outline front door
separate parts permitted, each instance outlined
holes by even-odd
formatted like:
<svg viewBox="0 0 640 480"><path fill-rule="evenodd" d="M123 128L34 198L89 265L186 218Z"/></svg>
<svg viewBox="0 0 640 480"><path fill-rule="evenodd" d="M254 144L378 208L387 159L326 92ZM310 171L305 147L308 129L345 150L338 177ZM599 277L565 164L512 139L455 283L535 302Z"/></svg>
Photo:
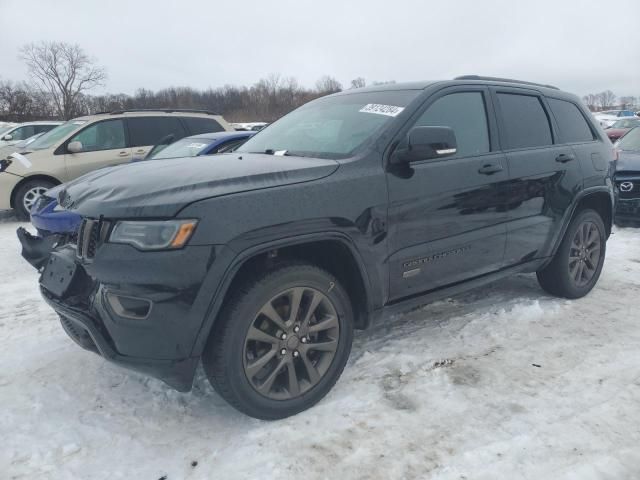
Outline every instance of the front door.
<svg viewBox="0 0 640 480"><path fill-rule="evenodd" d="M69 181L91 171L104 167L131 161L131 150L127 145L123 119L115 119L113 120L99 121L88 126L70 139L65 147L72 142L80 142L82 146L81 152L72 153L67 150L65 154L66 177L63 181Z"/></svg>
<svg viewBox="0 0 640 480"><path fill-rule="evenodd" d="M495 120L488 90L484 87L455 87L440 92L437 97L431 97L416 117L400 134L400 147L412 126L447 126L453 128L457 142L457 154L445 158L415 162L398 170L390 166L387 176L389 199L389 247L390 301L438 288L500 269L503 265L506 236L506 196L508 185L508 174L504 155L498 150Z"/></svg>

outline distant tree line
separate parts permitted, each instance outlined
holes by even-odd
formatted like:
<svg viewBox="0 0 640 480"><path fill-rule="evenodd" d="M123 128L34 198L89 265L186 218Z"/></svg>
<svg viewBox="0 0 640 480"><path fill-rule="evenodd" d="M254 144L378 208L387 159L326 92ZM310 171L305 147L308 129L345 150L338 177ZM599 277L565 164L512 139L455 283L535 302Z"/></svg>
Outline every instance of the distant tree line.
<svg viewBox="0 0 640 480"><path fill-rule="evenodd" d="M43 119L68 119L83 115L106 111L129 109L199 109L212 111L220 114L230 121L273 121L310 100L343 90L342 84L333 77L326 75L317 80L314 88L303 87L295 78L272 74L250 86L226 86L201 90L188 87L172 87L154 91L142 88L132 94L90 94L97 87L103 85L107 77L105 69L97 65L79 46L60 42L42 42L23 46L18 54L28 68L29 82L16 82L0 79L0 121L25 121ZM619 102L611 89L600 93L584 95L583 101L593 111L604 110L617 107L633 108L638 106L638 98L631 96L620 97ZM357 77L350 82L349 88L360 88L366 86L365 78ZM396 82L392 81L372 82L376 85Z"/></svg>
<svg viewBox="0 0 640 480"><path fill-rule="evenodd" d="M598 93L591 93L584 96L583 101L591 111L599 111L617 108L624 109L637 109L639 106L639 101L638 97L632 96L623 96L619 98L610 90L608 90Z"/></svg>
<svg viewBox="0 0 640 480"><path fill-rule="evenodd" d="M0 79L0 121L26 121L44 119L68 119L83 115L106 111L133 109L175 108L208 110L221 114L230 121L273 121L310 100L343 90L341 83L331 76L323 76L316 83L314 89L301 86L295 78L272 74L250 86L226 86L201 90L188 87L171 87L156 91L140 88L133 95L123 94L90 94L97 87L103 85L107 77L105 69L97 65L79 46L60 42L41 42L26 45L20 49L19 56L26 64L29 75L29 82L16 82ZM366 86L365 78L359 77L351 82L350 89Z"/></svg>

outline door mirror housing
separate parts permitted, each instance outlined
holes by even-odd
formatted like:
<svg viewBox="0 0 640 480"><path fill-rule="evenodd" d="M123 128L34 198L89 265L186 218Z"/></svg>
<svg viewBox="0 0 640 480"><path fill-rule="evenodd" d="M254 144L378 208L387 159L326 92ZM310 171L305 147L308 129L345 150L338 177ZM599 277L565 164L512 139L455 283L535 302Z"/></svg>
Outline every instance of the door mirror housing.
<svg viewBox="0 0 640 480"><path fill-rule="evenodd" d="M77 141L73 141L68 144L67 149L70 153L77 153L82 152L83 148L83 146L81 142Z"/></svg>
<svg viewBox="0 0 640 480"><path fill-rule="evenodd" d="M10 134L6 134L8 135L4 135L2 138L3 141L11 141L13 138L14 137Z"/></svg>
<svg viewBox="0 0 640 480"><path fill-rule="evenodd" d="M454 131L450 127L438 126L418 126L411 129L407 134L406 147L398 149L392 156L391 163L395 164L408 163L423 160L439 158L454 155L457 151L457 144Z"/></svg>

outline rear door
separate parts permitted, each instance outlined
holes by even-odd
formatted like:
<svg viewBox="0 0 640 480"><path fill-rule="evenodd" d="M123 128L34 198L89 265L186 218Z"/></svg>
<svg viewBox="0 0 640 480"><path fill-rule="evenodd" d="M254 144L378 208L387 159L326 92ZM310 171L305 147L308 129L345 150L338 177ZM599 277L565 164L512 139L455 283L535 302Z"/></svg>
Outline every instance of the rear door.
<svg viewBox="0 0 640 480"><path fill-rule="evenodd" d="M173 141L178 140L188 135L179 117L173 116L158 117L148 116L127 118L128 129L132 154L134 160L139 160L143 159L155 144L168 135L174 135Z"/></svg>
<svg viewBox="0 0 640 480"><path fill-rule="evenodd" d="M560 142L546 101L538 91L518 88L497 88L492 88L500 130L500 139L506 155L510 176L507 206L509 217L507 247L505 255L506 265L515 265L546 255L565 214L572 202L578 189L582 188L582 175L579 163L572 148Z"/></svg>
<svg viewBox="0 0 640 480"><path fill-rule="evenodd" d="M67 178L62 180L67 181L99 168L129 162L131 158L131 150L127 145L125 126L123 119L111 119L93 123L84 128L72 137L62 146L65 156L65 163ZM67 150L67 145L72 142L81 142L83 151L76 153L72 153Z"/></svg>
<svg viewBox="0 0 640 480"><path fill-rule="evenodd" d="M445 89L430 98L414 118L399 134L400 147L405 140L408 130L414 126L449 126L455 131L458 149L456 155L445 158L414 162L400 170L388 169L387 178L389 199L388 232L391 301L437 288L497 270L502 267L506 240L506 226L505 195L508 182L508 175L504 155L498 150L495 120L487 87L464 86Z"/></svg>

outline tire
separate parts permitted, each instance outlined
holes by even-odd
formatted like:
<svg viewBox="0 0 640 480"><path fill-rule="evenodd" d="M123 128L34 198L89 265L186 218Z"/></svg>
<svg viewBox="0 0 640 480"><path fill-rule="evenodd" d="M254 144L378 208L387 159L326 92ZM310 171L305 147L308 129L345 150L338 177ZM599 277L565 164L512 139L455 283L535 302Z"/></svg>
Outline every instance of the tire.
<svg viewBox="0 0 640 480"><path fill-rule="evenodd" d="M345 290L333 275L315 266L303 263L282 265L264 273L258 278L245 284L226 302L211 333L202 358L204 369L212 386L225 400L239 411L258 419L271 420L285 418L310 408L326 395L339 378L349 357L353 336L353 314L350 300ZM298 304L297 315L291 313L292 306ZM275 316L280 326L270 319Z"/></svg>
<svg viewBox="0 0 640 480"><path fill-rule="evenodd" d="M17 217L21 220L28 221L30 217L30 211L28 211L38 197L35 195L41 194L45 191L55 186L55 183L42 179L34 179L26 182L20 186L16 193L14 204Z"/></svg>
<svg viewBox="0 0 640 480"><path fill-rule="evenodd" d="M550 264L536 273L540 285L547 292L555 296L572 299L580 298L588 294L593 288L599 279L605 258L606 250L606 233L604 224L600 216L595 210L586 209L579 212L571 222L559 247ZM580 244L581 237L585 240ZM586 250L581 250L583 245Z"/></svg>

